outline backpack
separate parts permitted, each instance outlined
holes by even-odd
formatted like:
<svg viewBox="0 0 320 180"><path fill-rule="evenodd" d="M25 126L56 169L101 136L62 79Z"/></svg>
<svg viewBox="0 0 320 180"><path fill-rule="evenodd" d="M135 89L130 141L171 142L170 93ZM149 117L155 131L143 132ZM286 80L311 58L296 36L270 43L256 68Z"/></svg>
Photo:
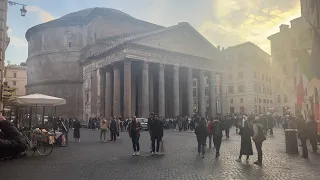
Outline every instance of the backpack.
<svg viewBox="0 0 320 180"><path fill-rule="evenodd" d="M215 121L211 124L213 124L213 132L215 136L222 136L222 123L221 122L216 120L217 121Z"/></svg>
<svg viewBox="0 0 320 180"><path fill-rule="evenodd" d="M261 142L265 141L266 139L266 138L263 132L262 126L258 125L257 126L258 130L258 134L256 140L256 141Z"/></svg>
<svg viewBox="0 0 320 180"><path fill-rule="evenodd" d="M213 133L213 122L209 122L208 127L208 133Z"/></svg>

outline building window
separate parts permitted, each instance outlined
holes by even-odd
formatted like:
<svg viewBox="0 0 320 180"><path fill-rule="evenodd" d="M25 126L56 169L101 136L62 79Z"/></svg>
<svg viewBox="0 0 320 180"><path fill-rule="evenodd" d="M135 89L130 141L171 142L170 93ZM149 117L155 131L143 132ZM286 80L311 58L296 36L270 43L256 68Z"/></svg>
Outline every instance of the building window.
<svg viewBox="0 0 320 180"><path fill-rule="evenodd" d="M208 83L208 77L205 77L204 80L204 84L207 85Z"/></svg>
<svg viewBox="0 0 320 180"><path fill-rule="evenodd" d="M254 102L257 102L257 98L254 98Z"/></svg>
<svg viewBox="0 0 320 180"><path fill-rule="evenodd" d="M272 104L272 100L270 100L271 105Z"/></svg>
<svg viewBox="0 0 320 180"><path fill-rule="evenodd" d="M72 44L71 42L68 42L68 47L71 48Z"/></svg>
<svg viewBox="0 0 320 180"><path fill-rule="evenodd" d="M245 88L243 84L239 84L238 87L238 92L241 92L242 93L246 91L244 90Z"/></svg>
<svg viewBox="0 0 320 180"><path fill-rule="evenodd" d="M284 101L283 99L284 103L287 103L287 95L284 95Z"/></svg>
<svg viewBox="0 0 320 180"><path fill-rule="evenodd" d="M228 93L234 93L233 87L234 86L230 85L228 87Z"/></svg>
<svg viewBox="0 0 320 180"><path fill-rule="evenodd" d="M193 87L196 87L197 86L197 82L194 78L193 83Z"/></svg>
<svg viewBox="0 0 320 180"><path fill-rule="evenodd" d="M240 103L243 103L243 98L240 98Z"/></svg>
<svg viewBox="0 0 320 180"><path fill-rule="evenodd" d="M259 103L261 103L261 98L259 98Z"/></svg>
<svg viewBox="0 0 320 180"><path fill-rule="evenodd" d="M93 42L93 38L91 36L90 38L90 44L94 43Z"/></svg>
<svg viewBox="0 0 320 180"><path fill-rule="evenodd" d="M43 50L46 50L46 44L43 45Z"/></svg>
<svg viewBox="0 0 320 180"><path fill-rule="evenodd" d="M266 99L263 99L263 103L266 103Z"/></svg>
<svg viewBox="0 0 320 180"><path fill-rule="evenodd" d="M86 92L86 103L90 102L89 101L89 92Z"/></svg>
<svg viewBox="0 0 320 180"><path fill-rule="evenodd" d="M13 77L16 78L17 77L17 73L15 72L14 71Z"/></svg>
<svg viewBox="0 0 320 180"><path fill-rule="evenodd" d="M264 75L262 75L262 80L264 80Z"/></svg>
<svg viewBox="0 0 320 180"><path fill-rule="evenodd" d="M95 32L94 37L95 41L97 38L97 34Z"/></svg>
<svg viewBox="0 0 320 180"><path fill-rule="evenodd" d="M232 74L228 74L228 80L233 80L233 78Z"/></svg>
<svg viewBox="0 0 320 180"><path fill-rule="evenodd" d="M238 78L239 80L243 79L243 72L238 72Z"/></svg>
<svg viewBox="0 0 320 180"><path fill-rule="evenodd" d="M279 94L277 97L277 102L280 103L281 103L281 98Z"/></svg>
<svg viewBox="0 0 320 180"><path fill-rule="evenodd" d="M193 89L193 97L197 97L196 89Z"/></svg>
<svg viewBox="0 0 320 180"><path fill-rule="evenodd" d="M207 87L205 90L205 96L209 96L209 89Z"/></svg>
<svg viewBox="0 0 320 180"><path fill-rule="evenodd" d="M16 86L17 82L15 81L13 81L13 86Z"/></svg>
<svg viewBox="0 0 320 180"><path fill-rule="evenodd" d="M257 76L257 73L255 71L254 73L254 78L258 77Z"/></svg>
<svg viewBox="0 0 320 180"><path fill-rule="evenodd" d="M265 79L266 81L267 82L268 82L268 78L269 79L267 75Z"/></svg>
<svg viewBox="0 0 320 180"><path fill-rule="evenodd" d="M230 99L230 103L233 104L234 103L233 99Z"/></svg>

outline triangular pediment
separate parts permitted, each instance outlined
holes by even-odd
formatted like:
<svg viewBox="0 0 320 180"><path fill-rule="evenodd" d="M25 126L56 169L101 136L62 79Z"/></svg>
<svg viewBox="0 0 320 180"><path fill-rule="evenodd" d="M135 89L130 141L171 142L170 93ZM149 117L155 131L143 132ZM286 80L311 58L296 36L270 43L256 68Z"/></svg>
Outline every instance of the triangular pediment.
<svg viewBox="0 0 320 180"><path fill-rule="evenodd" d="M212 59L217 56L218 50L207 40L190 25L187 23L181 23L181 24L164 29L160 32L150 33L144 37L140 37L135 40L131 41L131 43L142 45L165 50L201 57Z"/></svg>

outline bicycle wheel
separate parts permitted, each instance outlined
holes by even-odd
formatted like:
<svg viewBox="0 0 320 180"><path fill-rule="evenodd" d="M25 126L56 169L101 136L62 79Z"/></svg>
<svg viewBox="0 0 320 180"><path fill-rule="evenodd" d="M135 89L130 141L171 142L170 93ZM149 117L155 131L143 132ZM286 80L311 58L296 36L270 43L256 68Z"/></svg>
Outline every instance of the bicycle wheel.
<svg viewBox="0 0 320 180"><path fill-rule="evenodd" d="M37 153L41 156L47 156L51 154L53 150L54 146L55 145L51 144L41 141L38 141L37 146Z"/></svg>

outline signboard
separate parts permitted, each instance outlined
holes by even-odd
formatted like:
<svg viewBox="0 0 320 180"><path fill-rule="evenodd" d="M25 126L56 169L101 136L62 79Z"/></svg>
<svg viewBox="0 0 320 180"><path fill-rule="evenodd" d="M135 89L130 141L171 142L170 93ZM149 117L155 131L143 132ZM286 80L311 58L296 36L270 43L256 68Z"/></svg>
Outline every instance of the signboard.
<svg viewBox="0 0 320 180"><path fill-rule="evenodd" d="M301 0L301 12L302 16L306 18L306 20L310 23L313 28L320 28L320 1L318 0Z"/></svg>

